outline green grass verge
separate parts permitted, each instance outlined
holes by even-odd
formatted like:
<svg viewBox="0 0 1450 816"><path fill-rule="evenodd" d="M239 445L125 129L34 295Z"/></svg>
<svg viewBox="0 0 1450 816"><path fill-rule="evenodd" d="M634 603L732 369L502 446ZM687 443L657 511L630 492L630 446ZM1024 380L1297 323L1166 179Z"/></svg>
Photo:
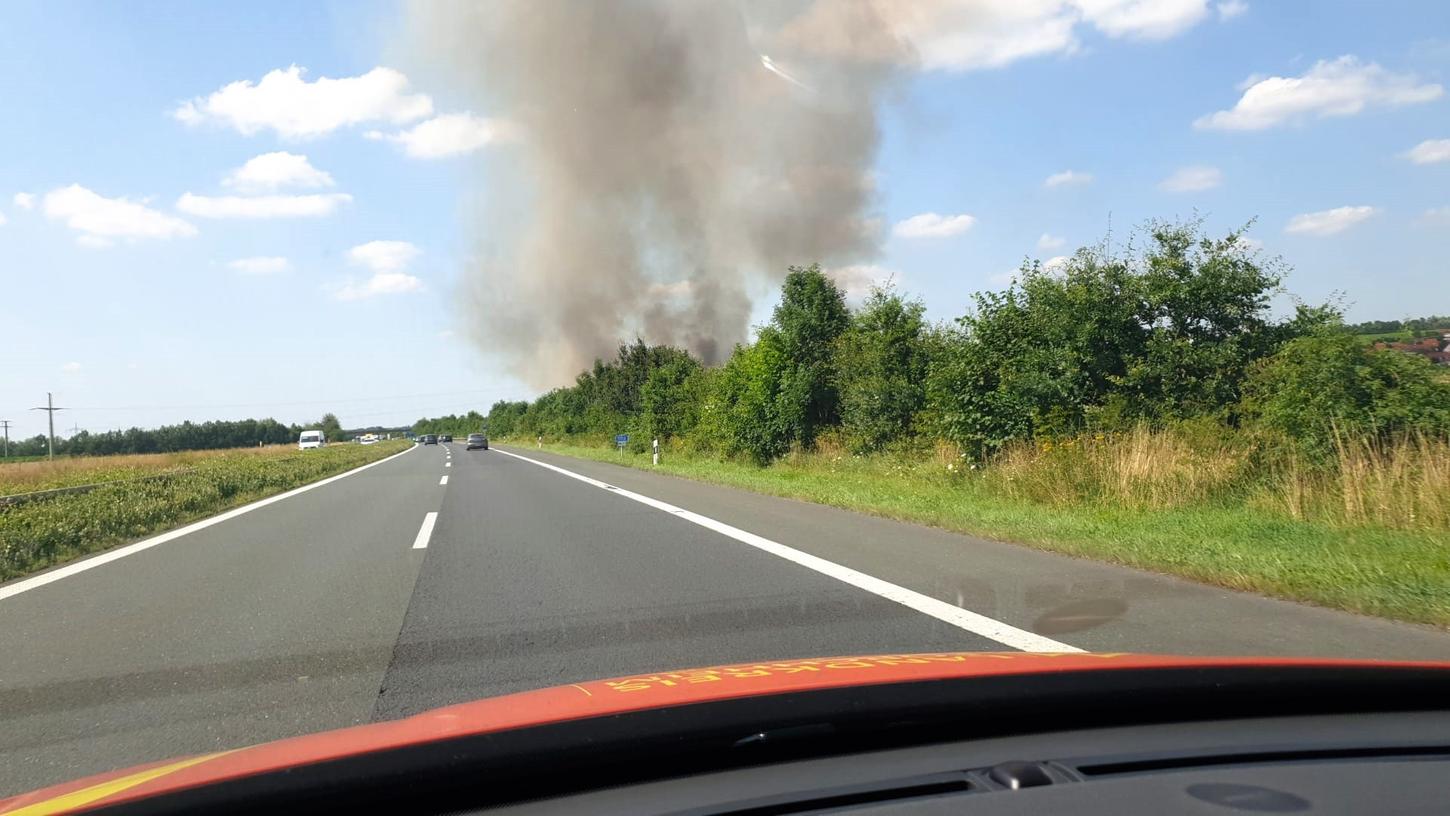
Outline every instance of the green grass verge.
<svg viewBox="0 0 1450 816"><path fill-rule="evenodd" d="M214 453L189 464L186 472L164 473L156 478L116 482L85 493L68 495L0 508L0 580L13 578L199 519L372 462L412 446L404 439L370 445L336 445L312 451L280 450L259 456L254 448Z"/></svg>
<svg viewBox="0 0 1450 816"><path fill-rule="evenodd" d="M1444 533L1363 527L1341 527L1297 521L1264 509L1241 505L1208 505L1166 510L1135 510L1101 505L1049 506L994 494L988 475L979 472L960 477L924 475L924 469L887 458L831 462L816 457L764 467L673 451L658 468L651 467L649 456L570 444L545 444L545 450L576 457L619 464L784 497L794 498L1179 576L1206 583L1394 619L1450 626L1450 541Z"/></svg>

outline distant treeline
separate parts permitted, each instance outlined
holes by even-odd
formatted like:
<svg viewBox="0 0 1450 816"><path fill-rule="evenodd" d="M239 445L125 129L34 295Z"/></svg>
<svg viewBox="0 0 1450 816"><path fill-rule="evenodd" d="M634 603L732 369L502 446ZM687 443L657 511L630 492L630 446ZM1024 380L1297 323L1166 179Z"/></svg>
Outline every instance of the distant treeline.
<svg viewBox="0 0 1450 816"><path fill-rule="evenodd" d="M468 434L485 432L486 418L476 411L470 411L464 415L451 415L435 418L423 418L413 424L412 431L416 434L446 434L465 438Z"/></svg>
<svg viewBox="0 0 1450 816"><path fill-rule="evenodd" d="M1064 266L1050 270L1026 261L1009 289L971 295L972 308L948 325L927 323L922 304L889 289L877 289L856 310L848 309L841 291L818 267L790 268L772 318L752 343L737 346L723 367L705 367L683 350L635 342L578 376L574 385L556 389L531 402L498 402L485 419L491 434L559 437L629 433L638 448L655 436L699 449L768 462L795 448L809 448L825 433L857 452L949 441L973 458L983 458L1013 442L1189 423L1207 423L1265 433L1312 460L1329 458L1341 433L1383 438L1408 432L1450 433L1450 386L1444 371L1415 356L1366 347L1332 304L1299 306L1287 319L1272 317L1268 301L1280 288L1283 271L1254 252L1236 232L1217 239L1204 236L1198 224L1149 224L1140 248L1115 253L1101 247L1080 249ZM414 428L472 430L480 416L422 421Z"/></svg>
<svg viewBox="0 0 1450 816"><path fill-rule="evenodd" d="M346 438L335 415L329 413L316 423L305 425L285 425L271 418L228 421L187 422L150 429L134 428L95 433L83 430L69 437L56 439L55 450L56 455L101 455L155 453L257 446L261 444L282 444L296 442L301 431L308 428L325 430L330 441L340 441ZM11 456L34 456L47 454L47 438L44 434L10 442Z"/></svg>
<svg viewBox="0 0 1450 816"><path fill-rule="evenodd" d="M1399 332L1422 333L1429 333L1439 329L1450 328L1450 316L1431 316L1402 320L1369 321L1347 326L1348 330L1357 334L1386 334Z"/></svg>

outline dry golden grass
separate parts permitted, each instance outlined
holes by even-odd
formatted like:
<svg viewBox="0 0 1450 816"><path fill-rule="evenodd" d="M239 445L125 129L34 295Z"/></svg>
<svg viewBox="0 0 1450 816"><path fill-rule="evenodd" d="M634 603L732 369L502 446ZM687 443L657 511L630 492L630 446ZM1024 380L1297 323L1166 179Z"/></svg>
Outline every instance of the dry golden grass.
<svg viewBox="0 0 1450 816"><path fill-rule="evenodd" d="M990 464L991 481L1006 494L1059 506L1104 501L1136 509L1161 509L1186 506L1210 500L1241 486L1248 473L1250 449L1225 435L1208 439L1192 439L1186 434L1140 428L1114 436L1097 435L1009 446Z"/></svg>
<svg viewBox="0 0 1450 816"><path fill-rule="evenodd" d="M167 453L65 458L52 461L34 461L0 465L0 496L156 474L190 466L198 462L221 457L255 456L272 457L296 452L295 445L272 445L263 447Z"/></svg>
<svg viewBox="0 0 1450 816"><path fill-rule="evenodd" d="M1450 440L1416 435L1386 443L1340 435L1336 440L1336 466L1331 470L1309 469L1292 460L1275 482L1274 498L1278 507L1295 519L1319 519L1342 525L1378 525L1403 529L1450 530Z"/></svg>

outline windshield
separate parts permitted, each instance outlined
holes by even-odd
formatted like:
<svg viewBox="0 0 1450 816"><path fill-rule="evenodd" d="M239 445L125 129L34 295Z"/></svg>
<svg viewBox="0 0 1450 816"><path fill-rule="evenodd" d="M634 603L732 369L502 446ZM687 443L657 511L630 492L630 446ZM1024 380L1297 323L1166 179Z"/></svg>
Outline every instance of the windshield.
<svg viewBox="0 0 1450 816"><path fill-rule="evenodd" d="M1028 651L1450 660L1450 3L1274 3L1263 0L828 0L584 3L561 0L236 4L11 0L0 11L0 269L0 446L0 796L122 767L413 714L489 696L608 678L633 679L621 696L689 678L684 669L849 672L853 665L798 668L821 657Z"/></svg>

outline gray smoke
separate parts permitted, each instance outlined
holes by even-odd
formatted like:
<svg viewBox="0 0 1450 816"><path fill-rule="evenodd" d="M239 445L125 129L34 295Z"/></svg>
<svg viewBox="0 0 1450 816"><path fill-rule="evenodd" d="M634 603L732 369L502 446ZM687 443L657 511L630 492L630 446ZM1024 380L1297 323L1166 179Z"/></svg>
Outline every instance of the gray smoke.
<svg viewBox="0 0 1450 816"><path fill-rule="evenodd" d="M823 25L819 8L664 0L501 0L450 4L419 0L407 12L413 41L429 60L442 60L480 113L512 121L517 141L491 154L477 218L476 256L465 273L462 292L469 332L484 351L501 356L517 376L538 387L559 385L637 334L649 342L682 345L714 363L747 335L752 284L779 281L789 264L855 262L873 257L880 242L869 172L878 146L877 105L899 66L902 47L875 18L874 4L837 2ZM800 41L820 31L855 43L876 42L882 59L853 59Z"/></svg>

